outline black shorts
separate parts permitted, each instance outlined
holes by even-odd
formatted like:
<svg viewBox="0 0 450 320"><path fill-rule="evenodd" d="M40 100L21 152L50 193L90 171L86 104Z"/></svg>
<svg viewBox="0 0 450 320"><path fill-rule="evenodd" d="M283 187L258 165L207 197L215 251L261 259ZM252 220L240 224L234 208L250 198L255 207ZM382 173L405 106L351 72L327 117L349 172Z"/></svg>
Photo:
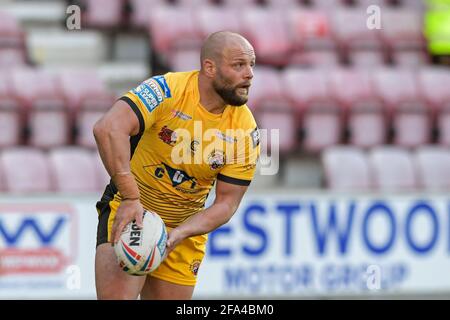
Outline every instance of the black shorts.
<svg viewBox="0 0 450 320"><path fill-rule="evenodd" d="M98 214L98 218L97 235L96 248L101 244L108 242L108 221L110 216L111 210L109 202L114 199L114 196L117 190L111 182L106 188L100 200L96 203L96 207Z"/></svg>

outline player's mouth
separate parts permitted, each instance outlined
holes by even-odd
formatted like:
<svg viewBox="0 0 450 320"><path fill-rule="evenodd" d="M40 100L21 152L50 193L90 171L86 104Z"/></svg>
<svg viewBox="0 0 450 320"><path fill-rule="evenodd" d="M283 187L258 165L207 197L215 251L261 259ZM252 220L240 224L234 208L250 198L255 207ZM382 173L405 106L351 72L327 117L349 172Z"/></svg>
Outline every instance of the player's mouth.
<svg viewBox="0 0 450 320"><path fill-rule="evenodd" d="M251 84L246 84L238 86L237 91L241 94L247 95L249 91L249 88Z"/></svg>

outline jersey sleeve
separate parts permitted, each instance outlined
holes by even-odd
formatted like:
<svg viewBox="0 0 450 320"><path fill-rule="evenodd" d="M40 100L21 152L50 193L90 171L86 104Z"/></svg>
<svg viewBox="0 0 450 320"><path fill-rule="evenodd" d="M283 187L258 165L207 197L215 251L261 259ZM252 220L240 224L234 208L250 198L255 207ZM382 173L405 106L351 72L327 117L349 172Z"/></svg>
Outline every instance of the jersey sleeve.
<svg viewBox="0 0 450 320"><path fill-rule="evenodd" d="M169 103L172 96L166 77L168 75L160 75L147 79L135 88L129 91L119 99L128 103L135 113L139 120L140 126L140 133L151 127L160 116L163 111L165 105Z"/></svg>
<svg viewBox="0 0 450 320"><path fill-rule="evenodd" d="M245 143L239 144L235 153L236 157L231 161L227 160L225 165L219 173L216 179L229 183L244 186L248 186L253 178L256 169L256 165L260 154L260 140L259 131L254 122L254 128L247 130L244 135Z"/></svg>

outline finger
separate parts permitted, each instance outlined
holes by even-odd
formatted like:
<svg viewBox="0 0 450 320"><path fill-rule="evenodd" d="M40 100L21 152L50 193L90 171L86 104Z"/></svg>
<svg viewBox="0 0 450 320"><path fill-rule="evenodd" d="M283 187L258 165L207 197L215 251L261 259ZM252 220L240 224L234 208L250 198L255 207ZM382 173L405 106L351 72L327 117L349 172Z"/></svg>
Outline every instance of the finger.
<svg viewBox="0 0 450 320"><path fill-rule="evenodd" d="M143 212L138 212L135 217L136 224L139 228L143 228Z"/></svg>
<svg viewBox="0 0 450 320"><path fill-rule="evenodd" d="M113 242L116 243L120 240L120 236L123 230L124 230L125 224L123 221L120 221L118 224L117 229L116 227L115 233L113 238Z"/></svg>

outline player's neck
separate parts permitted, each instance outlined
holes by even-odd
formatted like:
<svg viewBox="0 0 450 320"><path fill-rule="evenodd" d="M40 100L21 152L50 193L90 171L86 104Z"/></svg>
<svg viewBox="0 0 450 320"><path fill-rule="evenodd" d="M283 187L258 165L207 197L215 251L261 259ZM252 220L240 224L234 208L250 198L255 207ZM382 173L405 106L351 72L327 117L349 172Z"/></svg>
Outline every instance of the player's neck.
<svg viewBox="0 0 450 320"><path fill-rule="evenodd" d="M222 99L215 91L210 83L200 71L198 78L198 84L200 99L200 103L205 109L211 113L217 114L221 114L224 110L226 106L225 102Z"/></svg>

